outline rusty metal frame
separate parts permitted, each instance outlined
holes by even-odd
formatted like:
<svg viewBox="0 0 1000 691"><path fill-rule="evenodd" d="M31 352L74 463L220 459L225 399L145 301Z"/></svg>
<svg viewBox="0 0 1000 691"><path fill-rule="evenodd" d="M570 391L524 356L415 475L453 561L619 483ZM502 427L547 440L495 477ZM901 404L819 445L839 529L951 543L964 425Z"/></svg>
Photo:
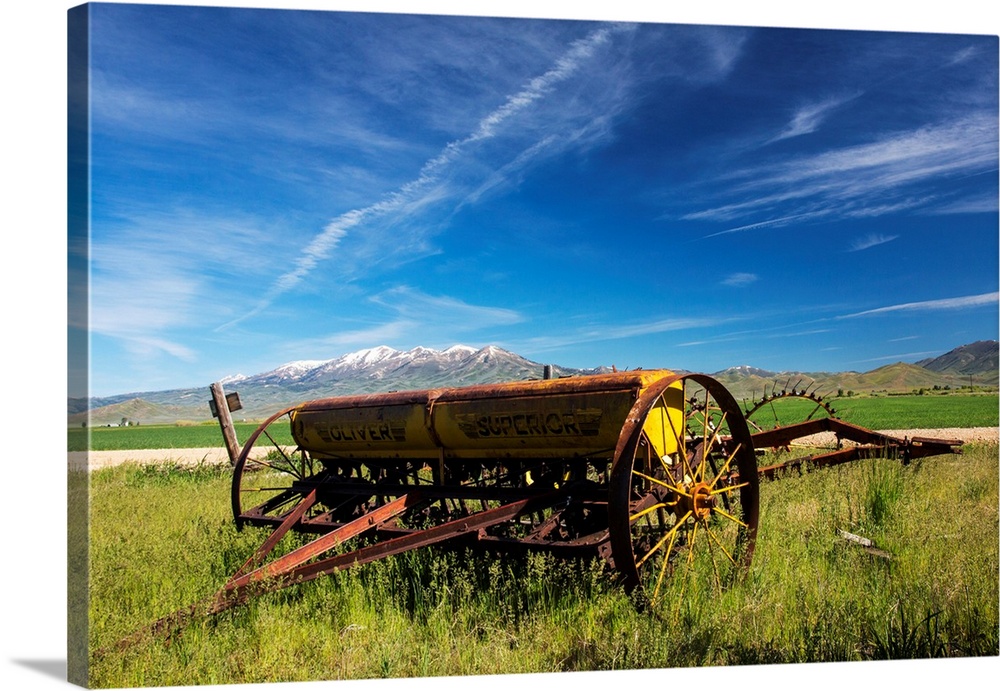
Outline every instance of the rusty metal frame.
<svg viewBox="0 0 1000 691"><path fill-rule="evenodd" d="M870 430L835 418L821 418L752 434L754 448L759 449L769 447L786 447L803 438L822 432L832 432L836 435L838 448L834 451L796 458L757 469L759 477L775 479L785 471L807 467L830 467L857 460L887 455L897 457L904 463L919 458L936 455L961 453L962 440L935 439L920 437L902 439ZM855 442L855 446L841 448L844 440Z"/></svg>
<svg viewBox="0 0 1000 691"><path fill-rule="evenodd" d="M235 477L232 498L237 523L273 528L273 533L218 593L210 611L222 611L250 597L388 556L431 545L457 543L500 551L544 551L567 557L600 554L613 566L623 555L614 556L615 531L627 530L628 507L621 506L626 463L620 460L633 448L649 410L666 389L677 382L690 380L704 389L727 410L739 438L719 438L725 445L743 447L730 477L735 484L741 475L754 477L741 492L749 510L747 563L751 558L758 520L757 479L776 479L791 470L807 467L827 467L884 454L904 460L957 451L960 441L918 438L899 439L832 418L820 418L752 434L735 400L725 387L707 375L671 373L642 390L635 374L614 380L618 387L626 380L633 388L636 402L620 432L617 448L611 451L605 485L569 485L542 495L537 488L460 484L449 481L445 464L447 456L433 424L438 403L467 398L509 400L532 390L538 383L489 384L461 389L377 394L313 401L296 407L300 410L321 410L329 406L349 409L383 405L422 405L424 423L439 451L435 458L392 459L400 463L427 463L433 471L432 484L354 483L300 481L254 508L242 509ZM788 446L817 432L833 432L837 439L837 450L800 457L758 469L754 449ZM335 520L330 512L311 517L306 514L322 497L379 496L390 500L350 521ZM571 495L576 503L608 517L598 530L570 539L552 539ZM446 521L423 529L409 528L395 520L413 509L469 500L482 502L484 509L456 516L445 511ZM541 508L554 511L526 536L512 537L487 533L487 529ZM268 564L260 565L279 540L290 531L321 534L319 538ZM544 383L547 388L567 393L598 392L613 379L600 376ZM245 443L235 472L239 475L255 442L267 426L295 409L290 407L271 416ZM325 552L362 533L369 533L374 541L344 554L319 559ZM269 515L275 508L299 501L285 514ZM637 586L636 574L625 574L626 586ZM589 459L579 457L568 460L585 462ZM501 505L485 509L487 502ZM842 441L853 442L843 449Z"/></svg>
<svg viewBox="0 0 1000 691"><path fill-rule="evenodd" d="M378 394L315 401L283 409L263 422L244 443L235 465L231 501L237 527L253 524L273 531L217 592L199 603L170 614L118 643L118 650L143 637L176 630L196 616L217 614L263 594L387 557L434 545L465 545L498 552L543 551L562 557L601 556L617 571L627 589L638 587L639 579L629 534L629 496L634 457L647 415L669 386L690 380L710 394L731 431L725 437L717 431L707 440L708 420L701 453L706 459L712 443L719 443L736 461L733 470L717 475L740 489L740 505L746 512L744 565L750 564L758 522L758 482L809 467L829 467L864 458L886 456L906 463L915 458L961 452L962 441L919 437L901 439L853 425L829 416L751 434L741 409L724 386L707 375L655 371L448 389ZM462 483L449 476L450 457L435 429L436 406L454 401L513 400L527 392L543 390L565 395L598 393L613 385L616 396L629 391L631 409L617 434L617 447L562 458L522 456L508 460L499 451L493 460L517 469L491 478L493 484ZM287 414L292 421L294 412L336 406L342 409L419 403L435 452L432 457L363 459L367 463L394 463L403 467L402 481L339 482L335 470L343 472L350 458L320 457L323 469L311 477L293 472L297 479L258 505L244 508L240 492L247 461L261 434L271 438L266 428ZM835 434L837 449L757 467L757 449L785 447L821 431ZM550 464L602 464L597 480L572 478L542 487L543 483L504 486L529 471ZM283 537L292 532L319 535L296 549L268 562L268 558ZM401 521L409 512L436 510L434 525L418 529ZM530 514L527 534L488 529L514 522ZM368 542L342 554L327 555L347 541L365 535ZM416 464L429 464L434 478L429 485L417 483ZM343 513L329 501L335 496L358 501ZM469 511L466 502L478 502L481 509ZM309 515L319 505L325 513Z"/></svg>
<svg viewBox="0 0 1000 691"><path fill-rule="evenodd" d="M252 597L302 583L349 568L405 552L458 539L471 541L490 540L483 531L488 527L513 520L524 513L550 507L566 497L566 491L556 491L508 503L495 508L483 510L432 527L416 530L317 561L311 560L405 512L421 505L426 501L419 490L415 490L325 534L270 563L249 571L250 565L258 563L291 527L300 521L305 509L292 511L271 537L255 554L226 584L214 597L206 613L215 614L245 602ZM577 549L591 547L591 543L581 542L573 547Z"/></svg>

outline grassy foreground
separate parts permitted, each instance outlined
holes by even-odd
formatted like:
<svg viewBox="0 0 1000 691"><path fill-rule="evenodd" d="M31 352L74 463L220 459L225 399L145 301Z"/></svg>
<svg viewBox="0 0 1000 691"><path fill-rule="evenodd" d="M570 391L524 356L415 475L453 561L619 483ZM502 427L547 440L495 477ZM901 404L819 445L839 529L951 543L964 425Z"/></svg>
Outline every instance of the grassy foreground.
<svg viewBox="0 0 1000 691"><path fill-rule="evenodd" d="M991 655L998 655L998 451L996 445L968 446L964 455L924 459L905 467L891 461L866 461L764 483L761 490L761 526L754 563L745 581L724 593L672 581L660 612L638 612L597 563L560 562L547 557L511 558L429 550L407 554L269 595L210 620L198 620L174 638L140 641L122 653L91 655L91 686L108 687L420 676ZM266 536L258 530L235 531L228 508L229 472L215 468L155 468L128 465L92 473L90 650L105 648L156 619L213 593ZM874 555L837 537L838 528L869 537L892 558Z"/></svg>

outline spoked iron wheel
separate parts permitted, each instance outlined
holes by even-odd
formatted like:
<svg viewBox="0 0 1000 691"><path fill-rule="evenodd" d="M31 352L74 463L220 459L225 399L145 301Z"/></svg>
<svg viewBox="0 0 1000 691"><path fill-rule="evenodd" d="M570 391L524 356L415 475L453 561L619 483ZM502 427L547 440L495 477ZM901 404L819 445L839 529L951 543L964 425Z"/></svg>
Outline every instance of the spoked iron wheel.
<svg viewBox="0 0 1000 691"><path fill-rule="evenodd" d="M281 443L289 427L288 422L292 407L275 414L258 427L245 443L235 466L231 494L232 507L237 528L247 524L264 524L287 513L296 507L316 482L316 476L323 471L323 466L306 452L288 444Z"/></svg>
<svg viewBox="0 0 1000 691"><path fill-rule="evenodd" d="M708 586L719 592L748 569L754 549L758 522L758 482L755 455L750 434L741 410L729 392L715 380L701 374L671 376L646 390L633 407L620 434L610 478L609 515L610 540L615 567L629 593L638 589L644 601L653 606L679 605L687 588ZM676 588L668 588L668 574L675 582ZM700 578L700 585L689 585Z"/></svg>
<svg viewBox="0 0 1000 691"><path fill-rule="evenodd" d="M795 389L777 391L776 387L769 393L765 392L762 398L746 409L746 419L753 434L768 432L788 427L792 425L837 417L834 409L818 393ZM764 466L780 461L789 453L800 453L801 449L816 451L831 451L841 448L840 439L833 433L823 433L818 435L799 436L795 440L769 447L762 443L758 444L758 453Z"/></svg>
<svg viewBox="0 0 1000 691"><path fill-rule="evenodd" d="M794 389L765 393L760 400L755 400L745 411L747 421L754 432L769 430L811 420L837 416L833 408L817 393Z"/></svg>

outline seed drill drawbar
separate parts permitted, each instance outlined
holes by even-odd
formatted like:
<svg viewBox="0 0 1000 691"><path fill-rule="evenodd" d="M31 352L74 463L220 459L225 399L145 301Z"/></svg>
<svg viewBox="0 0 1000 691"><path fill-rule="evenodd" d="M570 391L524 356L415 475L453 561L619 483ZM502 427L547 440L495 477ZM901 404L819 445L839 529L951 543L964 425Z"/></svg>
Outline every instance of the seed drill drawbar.
<svg viewBox="0 0 1000 691"><path fill-rule="evenodd" d="M888 436L843 422L821 397L805 389L773 390L749 409L742 408L726 388L708 375L641 370L597 375L329 398L303 403L274 414L254 431L241 448L231 445L234 464L231 499L236 526L268 529L271 534L219 591L206 600L154 623L153 633L175 628L191 617L219 613L258 595L418 548L444 543L500 553L536 551L567 558L602 557L625 589L647 605L658 602L666 578L698 572L720 589L747 569L753 556L759 519L759 481L801 466L830 466L864 458L911 459L960 451L961 441ZM759 469L757 449L790 449L798 442L823 431L836 443ZM759 421L785 399L799 399L803 421L774 427ZM276 559L267 557L289 530L314 535L314 539ZM278 444L273 429L289 424L294 446Z"/></svg>

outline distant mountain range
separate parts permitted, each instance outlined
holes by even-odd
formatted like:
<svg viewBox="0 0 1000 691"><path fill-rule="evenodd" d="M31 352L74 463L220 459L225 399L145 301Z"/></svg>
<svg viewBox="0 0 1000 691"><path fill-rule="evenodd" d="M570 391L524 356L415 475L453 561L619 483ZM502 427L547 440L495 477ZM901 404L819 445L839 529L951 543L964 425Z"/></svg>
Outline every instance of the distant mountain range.
<svg viewBox="0 0 1000 691"><path fill-rule="evenodd" d="M998 341L979 341L956 348L943 355L936 358L917 361L916 365L935 372L951 372L966 375L973 375L990 373L998 371Z"/></svg>
<svg viewBox="0 0 1000 691"><path fill-rule="evenodd" d="M354 352L329 360L307 360L291 362L267 372L250 376L236 375L221 380L227 392L238 391L244 408L235 414L236 418L260 419L283 407L311 399L350 394L456 386L542 378L544 365L492 345L479 349L457 345L441 351L422 347L400 351L384 346ZM996 386L998 381L998 341L979 341L914 364L896 363L863 373L853 372L830 373L774 372L747 366L732 367L712 374L739 399L754 399L773 386L810 388L823 394L834 394L837 390L903 392L921 388L956 387L970 384ZM92 425L117 424L123 419L144 424L210 420L208 382L204 387L137 393L87 399L68 400L69 425L78 426L86 420L89 406ZM612 368L576 369L552 365L552 377L607 373Z"/></svg>
<svg viewBox="0 0 1000 691"><path fill-rule="evenodd" d="M544 366L495 346L477 349L460 344L441 351L420 347L405 352L382 346L350 353L330 360L306 360L290 362L270 371L250 376L237 375L224 378L221 382L227 392L238 391L244 409L235 415L249 419L265 417L279 409L301 401L333 396L386 391L456 386L542 378ZM199 421L210 417L208 402L211 396L206 383L204 387L135 393L87 399L69 399L69 424L77 425L85 421L89 402L92 424L117 424L124 418L142 423L185 421ZM553 365L552 377L592 374L611 370L611 368L577 369Z"/></svg>

